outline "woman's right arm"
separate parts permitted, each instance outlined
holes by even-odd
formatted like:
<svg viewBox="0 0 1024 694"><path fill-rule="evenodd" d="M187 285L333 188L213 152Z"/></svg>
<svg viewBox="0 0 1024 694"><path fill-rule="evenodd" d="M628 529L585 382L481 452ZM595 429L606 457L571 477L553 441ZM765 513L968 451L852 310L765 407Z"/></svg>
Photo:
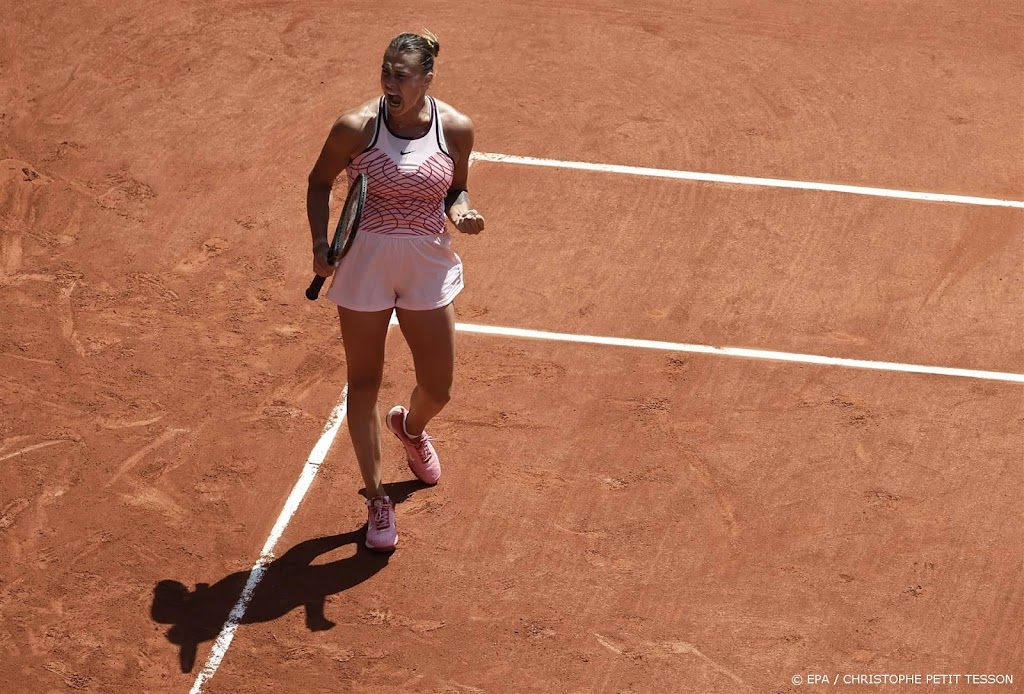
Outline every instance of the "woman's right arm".
<svg viewBox="0 0 1024 694"><path fill-rule="evenodd" d="M330 195L334 181L348 166L356 152L361 149L360 145L366 124L363 108L344 114L333 125L315 165L309 175L306 202L308 219L312 237L313 267L315 274L325 277L331 276L335 269L328 261L328 227L330 211Z"/></svg>

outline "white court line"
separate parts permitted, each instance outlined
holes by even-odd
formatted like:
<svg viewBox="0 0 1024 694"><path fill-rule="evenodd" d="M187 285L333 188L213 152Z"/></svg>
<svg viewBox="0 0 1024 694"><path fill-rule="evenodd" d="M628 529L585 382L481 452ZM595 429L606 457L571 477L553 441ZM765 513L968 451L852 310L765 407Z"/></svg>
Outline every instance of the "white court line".
<svg viewBox="0 0 1024 694"><path fill-rule="evenodd" d="M267 540L239 598L233 607L228 618L214 643L205 665L196 678L189 694L201 694L203 686L216 672L228 649L250 603L256 588L263 578L267 566L274 558L273 550L303 499L320 468L346 415L347 401L347 384L339 401L332 410L320 438L309 455L298 480L292 490Z"/></svg>
<svg viewBox="0 0 1024 694"><path fill-rule="evenodd" d="M1024 209L1024 201L925 192L791 180L717 174L620 165L555 160L495 153L473 152L470 159L479 161L592 171L650 177L688 180L767 187L824 191L881 197L975 205L1006 207Z"/></svg>
<svg viewBox="0 0 1024 694"><path fill-rule="evenodd" d="M456 323L455 329L462 332L564 342L615 346L769 360L902 372L1024 383L1024 374L909 364L862 360L745 348L723 347L649 340L580 335L533 330L462 323Z"/></svg>

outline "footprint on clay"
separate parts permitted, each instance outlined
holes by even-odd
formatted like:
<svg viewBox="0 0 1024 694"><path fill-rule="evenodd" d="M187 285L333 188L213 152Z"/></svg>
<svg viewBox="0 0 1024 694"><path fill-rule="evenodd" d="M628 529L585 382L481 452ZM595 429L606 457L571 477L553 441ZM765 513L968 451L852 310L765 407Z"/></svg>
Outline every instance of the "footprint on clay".
<svg viewBox="0 0 1024 694"><path fill-rule="evenodd" d="M485 316L489 313L489 309L485 307L470 305L459 307L458 312L460 318L469 319L477 319Z"/></svg>
<svg viewBox="0 0 1024 694"><path fill-rule="evenodd" d="M302 329L292 325L281 325L273 328L273 332L280 337L286 340L291 341L295 340L305 332Z"/></svg>
<svg viewBox="0 0 1024 694"><path fill-rule="evenodd" d="M108 189L95 198L97 204L123 217L136 221L143 221L146 216L148 202L156 197L156 192L149 185L130 176L127 172L121 171L107 177L104 182Z"/></svg>
<svg viewBox="0 0 1024 694"><path fill-rule="evenodd" d="M45 161L50 161L61 160L72 154L76 154L84 151L85 147L78 143L71 141L61 141L54 149L51 154L45 157Z"/></svg>
<svg viewBox="0 0 1024 694"><path fill-rule="evenodd" d="M17 498L5 506L0 512L0 529L5 529L11 527L18 515L26 509L29 505L29 501L23 498Z"/></svg>
<svg viewBox="0 0 1024 694"><path fill-rule="evenodd" d="M624 488L628 486L628 482L618 478L604 478L601 480L604 485L610 489L615 490L619 490Z"/></svg>
<svg viewBox="0 0 1024 694"><path fill-rule="evenodd" d="M147 292L160 298L166 301L173 302L179 300L179 295L163 280L156 274L136 272L130 273L127 277L127 282L132 289L138 292Z"/></svg>
<svg viewBox="0 0 1024 694"><path fill-rule="evenodd" d="M23 251L22 238L23 232L31 232L33 221L37 215L36 193L39 188L52 182L52 179L39 172L32 164L21 160L3 158L0 162L0 220L4 233L0 241L0 277L12 277L18 274L22 268Z"/></svg>
<svg viewBox="0 0 1024 694"><path fill-rule="evenodd" d="M11 187L27 184L35 186L45 185L52 183L53 179L39 172L30 162L14 159L1 159L0 164L0 184L6 190Z"/></svg>
<svg viewBox="0 0 1024 694"><path fill-rule="evenodd" d="M219 256L231 248L230 244L227 240L217 237L211 237L202 243L199 251L190 257L183 260L173 269L177 272L188 273L197 271L211 259Z"/></svg>

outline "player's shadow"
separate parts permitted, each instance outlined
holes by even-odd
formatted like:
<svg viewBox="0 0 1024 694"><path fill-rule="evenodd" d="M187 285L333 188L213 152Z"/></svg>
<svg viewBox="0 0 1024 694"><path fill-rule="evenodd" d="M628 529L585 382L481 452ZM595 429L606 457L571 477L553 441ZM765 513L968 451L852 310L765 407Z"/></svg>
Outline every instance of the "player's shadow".
<svg viewBox="0 0 1024 694"><path fill-rule="evenodd" d="M372 552L365 547L366 525L359 530L302 541L263 567L262 579L257 583L240 624L264 622L276 619L299 607L304 608L306 625L311 631L327 630L336 625L325 616L325 603L328 596L340 593L369 579L388 565L390 555ZM212 584L198 583L193 591L178 580L166 579L155 584L150 614L155 622L172 625L165 634L168 640L179 647L179 659L182 672L191 672L194 666L198 645L217 637L250 580L251 571L238 571ZM397 505L423 486L416 480L387 486L388 493ZM355 546L355 552L348 550L342 558L313 564L318 558L350 544Z"/></svg>

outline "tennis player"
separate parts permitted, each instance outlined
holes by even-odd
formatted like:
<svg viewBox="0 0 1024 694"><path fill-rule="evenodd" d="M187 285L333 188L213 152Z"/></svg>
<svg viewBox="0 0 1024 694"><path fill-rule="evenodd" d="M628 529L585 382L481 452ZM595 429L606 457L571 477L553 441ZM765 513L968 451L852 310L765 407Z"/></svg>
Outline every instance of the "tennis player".
<svg viewBox="0 0 1024 694"><path fill-rule="evenodd" d="M386 335L393 310L413 355L416 378L408 409L396 405L386 416L386 426L403 444L409 469L426 485L437 484L441 473L440 460L424 427L449 402L454 368L454 298L464 288L462 260L452 251L445 215L460 232L478 235L485 227L484 217L471 206L467 190L469 159L475 138L472 121L450 105L428 96L440 47L437 38L429 33L396 35L385 50L381 71L381 95L343 114L335 121L308 180L307 212L312 235L314 273L334 278L326 296L337 305L347 364L349 430L367 494L368 520L366 546L377 551L393 551L398 541L394 506L381 483L381 454L378 394L383 374ZM350 251L335 270L327 260L330 192L335 179L345 170L350 183L359 173L367 173L369 186L361 223Z"/></svg>

